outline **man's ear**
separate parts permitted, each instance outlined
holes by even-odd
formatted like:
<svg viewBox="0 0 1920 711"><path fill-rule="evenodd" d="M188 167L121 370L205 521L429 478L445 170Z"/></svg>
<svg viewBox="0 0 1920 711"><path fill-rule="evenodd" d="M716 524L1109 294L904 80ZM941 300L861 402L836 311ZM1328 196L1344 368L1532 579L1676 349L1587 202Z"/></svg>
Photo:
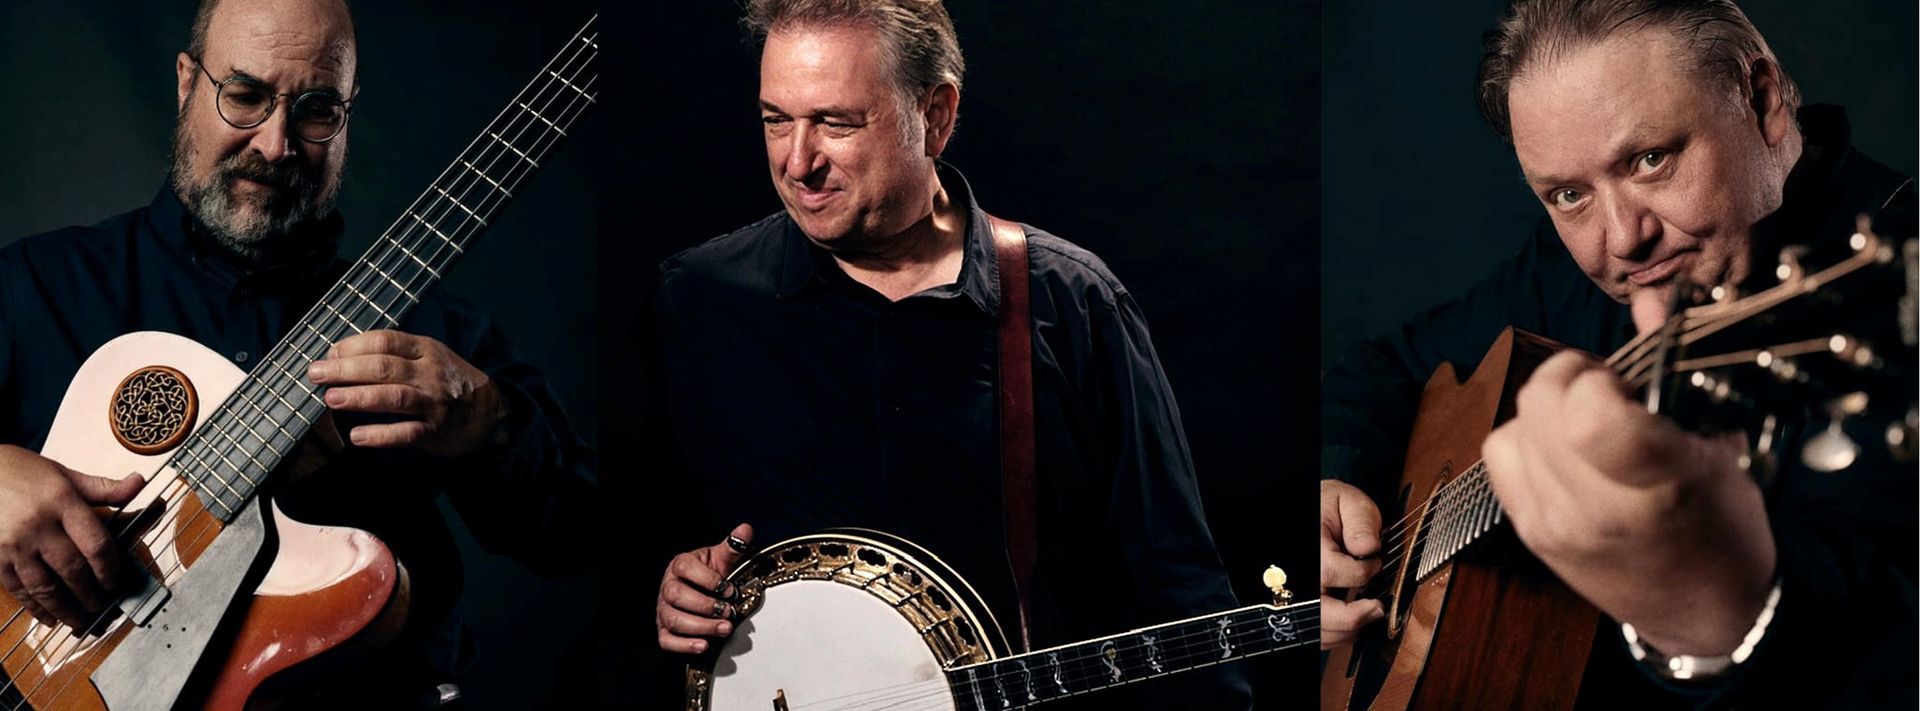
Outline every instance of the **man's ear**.
<svg viewBox="0 0 1920 711"><path fill-rule="evenodd" d="M1752 58L1748 68L1746 89L1750 105L1755 114L1758 128L1768 147L1777 147L1785 140L1795 123L1791 107L1787 103L1784 91L1784 77L1777 62L1764 56Z"/></svg>
<svg viewBox="0 0 1920 711"><path fill-rule="evenodd" d="M943 82L930 89L928 94L922 99L922 114L926 131L925 140L926 153L928 157L937 158L942 154L955 129L957 118L957 108L959 101L959 92L955 85Z"/></svg>
<svg viewBox="0 0 1920 711"><path fill-rule="evenodd" d="M198 69L198 64L183 51L176 56L176 74L177 84L176 89L177 99L176 112L182 112L197 79Z"/></svg>

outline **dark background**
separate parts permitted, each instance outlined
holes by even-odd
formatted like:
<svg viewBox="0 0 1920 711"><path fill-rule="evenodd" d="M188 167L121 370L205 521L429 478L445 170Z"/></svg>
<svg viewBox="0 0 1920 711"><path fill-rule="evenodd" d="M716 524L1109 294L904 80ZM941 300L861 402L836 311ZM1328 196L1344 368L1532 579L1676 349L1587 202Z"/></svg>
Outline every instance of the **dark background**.
<svg viewBox="0 0 1920 711"><path fill-rule="evenodd" d="M957 133L944 157L965 173L986 210L1049 230L1100 255L1141 303L1183 415L1213 532L1243 603L1269 598L1258 577L1269 562L1286 566L1304 600L1319 566L1314 553L1317 356L1313 349L1318 264L1319 3L1213 2L949 2L968 64ZM631 328L643 286L661 259L782 209L769 180L757 108L757 54L736 23L736 2L608 9L614 46L635 48L632 55L610 58L623 78L605 108L623 118L602 155L602 325L610 332ZM653 647L650 606L664 561L618 552L605 596L628 604L606 608L633 631L608 645L621 695L637 680L632 668L667 669L661 700L679 688L672 662L645 661ZM1257 660L1250 669L1262 708L1289 708L1315 697L1317 666L1311 654L1296 652ZM611 502L646 501L646 453L608 449L602 459ZM601 363L610 380L634 359L612 346ZM630 441L612 417L602 441ZM705 541L709 533L672 532L675 538Z"/></svg>
<svg viewBox="0 0 1920 711"><path fill-rule="evenodd" d="M13 0L0 6L0 133L8 141L7 160L0 163L0 243L70 224L86 224L149 203L164 178L175 115L175 54L185 48L195 4ZM349 221L342 256L357 256L428 184L583 23L593 3L577 0L456 2L357 2L360 94L349 131L351 149L339 207ZM593 365L594 228L591 153L609 120L604 115L587 117L568 145L562 145L449 278L445 287L488 309L525 359L544 370L576 426L591 442L598 430L598 384ZM484 553L455 525L467 570L465 612L480 651L466 689L475 709L518 709L562 703L585 684L594 589L587 576L557 582L538 579L510 560Z"/></svg>
<svg viewBox="0 0 1920 711"><path fill-rule="evenodd" d="M1472 94L1482 32L1492 26L1507 3L1501 0L1442 3L1406 3L1383 0L1342 0L1326 3L1323 246L1321 355L1328 362L1356 341L1391 328L1422 309L1460 295L1520 245L1545 210L1522 182L1514 152L1481 120ZM1852 124L1854 145L1868 155L1912 176L1916 158L1916 6L1913 2L1744 0L1740 4L1802 90L1804 102L1844 105Z"/></svg>

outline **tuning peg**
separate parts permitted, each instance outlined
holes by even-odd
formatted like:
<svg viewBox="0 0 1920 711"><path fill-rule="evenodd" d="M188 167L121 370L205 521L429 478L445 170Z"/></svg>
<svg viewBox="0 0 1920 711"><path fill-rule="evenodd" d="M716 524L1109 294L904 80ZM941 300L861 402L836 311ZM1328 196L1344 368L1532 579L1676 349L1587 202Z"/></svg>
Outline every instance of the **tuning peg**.
<svg viewBox="0 0 1920 711"><path fill-rule="evenodd" d="M1869 344L1852 337L1842 334L1835 334L1829 338L1828 347L1831 352L1842 361L1863 368L1877 368L1880 364L1878 357Z"/></svg>
<svg viewBox="0 0 1920 711"><path fill-rule="evenodd" d="M1869 401L1865 392L1854 392L1829 402L1829 425L1825 430L1809 439L1802 450L1802 461L1811 469L1825 473L1837 472L1850 466L1857 458L1861 447L1843 432L1842 424L1847 418L1864 412Z"/></svg>
<svg viewBox="0 0 1920 711"><path fill-rule="evenodd" d="M1900 461L1909 462L1914 460L1920 445L1920 416L1920 408L1910 408L1903 421L1890 424L1886 433L1886 440L1895 458Z"/></svg>
<svg viewBox="0 0 1920 711"><path fill-rule="evenodd" d="M1775 270L1776 278L1783 282L1792 281L1804 273L1804 268L1800 260L1810 252L1809 248L1803 245L1792 245L1782 249L1779 256L1779 263Z"/></svg>
<svg viewBox="0 0 1920 711"><path fill-rule="evenodd" d="M1275 606L1284 606L1292 600L1292 593L1285 588L1288 576L1279 566L1270 566L1263 574L1262 580L1264 585L1269 588L1272 593Z"/></svg>

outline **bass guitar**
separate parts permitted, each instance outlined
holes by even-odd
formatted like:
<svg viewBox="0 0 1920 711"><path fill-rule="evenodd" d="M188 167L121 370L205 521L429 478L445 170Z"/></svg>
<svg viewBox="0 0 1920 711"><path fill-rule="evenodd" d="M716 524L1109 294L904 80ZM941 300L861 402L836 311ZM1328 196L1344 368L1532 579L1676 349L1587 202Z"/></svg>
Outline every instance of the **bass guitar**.
<svg viewBox="0 0 1920 711"><path fill-rule="evenodd" d="M140 495L108 519L116 542L135 568L118 602L80 628L39 623L11 598L0 595L0 710L236 709L274 702L305 674L380 644L401 627L408 595L407 573L382 542L364 531L307 525L283 515L262 492L326 416L320 391L305 380L306 367L342 338L368 330L396 327L452 266L596 99L598 32L590 19L251 371L242 373L221 355L184 337L161 332L136 332L116 338L94 351L71 381L41 454L70 468L103 476L145 478Z"/></svg>

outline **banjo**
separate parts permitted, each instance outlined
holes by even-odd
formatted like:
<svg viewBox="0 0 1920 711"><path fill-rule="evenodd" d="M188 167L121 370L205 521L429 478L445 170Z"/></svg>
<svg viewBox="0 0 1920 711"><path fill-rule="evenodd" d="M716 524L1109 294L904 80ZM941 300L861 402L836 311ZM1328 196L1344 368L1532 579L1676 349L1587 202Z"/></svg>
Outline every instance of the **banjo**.
<svg viewBox="0 0 1920 711"><path fill-rule="evenodd" d="M139 496L107 520L132 569L121 599L82 628L40 623L10 596L0 595L0 711L255 707L297 695L296 684L376 648L399 633L410 594L407 572L385 544L366 531L306 524L285 516L262 492L279 469L308 465L309 434L327 409L304 373L335 341L365 331L396 326L457 260L597 99L598 32L591 18L320 300L249 374L233 366L224 356L180 335L148 330L118 336L91 354L72 379L40 454L71 468L108 476L146 478Z"/></svg>
<svg viewBox="0 0 1920 711"><path fill-rule="evenodd" d="M990 612L973 589L933 555L900 538L860 529L837 529L780 542L746 559L726 579L740 589L739 616L734 632L716 651L687 668L686 711L772 710L777 711L973 711L1020 708L1310 644L1318 641L1318 600L1289 604L1285 573L1270 567L1263 580L1274 593L1274 604L1255 605L1062 646L1014 655Z"/></svg>

